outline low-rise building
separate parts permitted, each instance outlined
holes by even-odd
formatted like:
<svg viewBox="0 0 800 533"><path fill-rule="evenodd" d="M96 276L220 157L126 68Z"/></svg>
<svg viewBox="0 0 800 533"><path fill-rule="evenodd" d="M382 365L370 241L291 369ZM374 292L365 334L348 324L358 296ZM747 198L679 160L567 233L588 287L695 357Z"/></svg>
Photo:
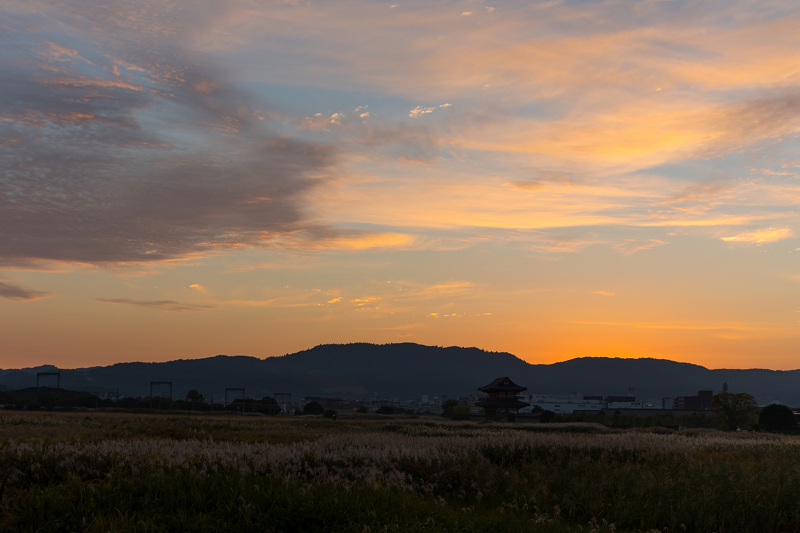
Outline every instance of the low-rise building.
<svg viewBox="0 0 800 533"><path fill-rule="evenodd" d="M713 391L709 390L700 390L696 396L680 396L675 399L675 408L682 410L711 410L711 402L713 395Z"/></svg>
<svg viewBox="0 0 800 533"><path fill-rule="evenodd" d="M559 414L570 414L577 410L588 411L598 411L606 407L606 403L600 399L588 399L582 396L576 395L563 396L544 394L526 396L522 398L531 404L530 408L525 408L523 412L530 412L536 407Z"/></svg>
<svg viewBox="0 0 800 533"><path fill-rule="evenodd" d="M614 401L607 403L607 409L643 409L643 401Z"/></svg>

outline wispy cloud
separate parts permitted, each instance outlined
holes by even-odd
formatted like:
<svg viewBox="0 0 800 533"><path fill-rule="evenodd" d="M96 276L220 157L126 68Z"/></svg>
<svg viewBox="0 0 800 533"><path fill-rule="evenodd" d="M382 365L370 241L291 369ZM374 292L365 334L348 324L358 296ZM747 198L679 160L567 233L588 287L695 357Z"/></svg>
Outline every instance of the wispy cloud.
<svg viewBox="0 0 800 533"><path fill-rule="evenodd" d="M116 298L114 299L97 299L98 302L113 304L137 306L161 311L176 312L191 312L206 311L218 309L218 306L193 304L169 300L148 301L144 300L134 300L122 298Z"/></svg>
<svg viewBox="0 0 800 533"><path fill-rule="evenodd" d="M726 237L720 239L727 242L740 242L756 244L762 244L774 242L792 237L793 234L790 228L767 228L765 229L757 230L741 233L737 235Z"/></svg>
<svg viewBox="0 0 800 533"><path fill-rule="evenodd" d="M46 292L27 289L19 286L0 281L0 297L1 297L16 301L33 301L54 296L54 294Z"/></svg>
<svg viewBox="0 0 800 533"><path fill-rule="evenodd" d="M410 249L417 243L417 239L412 235L392 232L377 232L373 233L361 232L363 233L335 235L310 239L292 240L291 238L280 241L281 245L298 249L323 250L362 251L377 249Z"/></svg>
<svg viewBox="0 0 800 533"><path fill-rule="evenodd" d="M418 118L424 115L432 113L438 108L443 108L452 107L452 104L446 103L437 106L429 107L424 107L418 106L411 110L410 111L408 116L411 118Z"/></svg>
<svg viewBox="0 0 800 533"><path fill-rule="evenodd" d="M316 185L332 163L332 148L277 134L266 117L280 114L262 112L263 106L229 82L222 70L200 53L185 51L193 27L185 17L185 6L171 6L155 14L111 3L86 11L76 1L56 7L42 2L33 24L23 8L8 14L17 27L32 29L12 36L23 41L22 54L3 62L1 76L7 81L0 90L0 136L8 145L4 150L0 194L0 259L50 260L83 263L155 262L246 246L260 246L283 234L314 229L300 208L301 196ZM47 142L40 142L43 131L47 132ZM149 28L144 40L140 28Z"/></svg>
<svg viewBox="0 0 800 533"><path fill-rule="evenodd" d="M615 242L611 245L614 249L618 250L627 255L659 246L669 244L669 242L659 239L652 238L650 239L627 239Z"/></svg>

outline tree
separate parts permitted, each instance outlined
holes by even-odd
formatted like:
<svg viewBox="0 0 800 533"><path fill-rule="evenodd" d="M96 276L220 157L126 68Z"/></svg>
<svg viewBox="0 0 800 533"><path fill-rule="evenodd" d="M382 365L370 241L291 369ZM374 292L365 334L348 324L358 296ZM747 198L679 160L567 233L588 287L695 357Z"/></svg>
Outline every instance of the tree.
<svg viewBox="0 0 800 533"><path fill-rule="evenodd" d="M721 411L721 415L725 424L729 430L735 430L742 427L751 421L758 409L757 403L752 395L745 393L738 393L722 392L712 397L712 406Z"/></svg>
<svg viewBox="0 0 800 533"><path fill-rule="evenodd" d="M541 415L540 418L540 422L543 423L550 423L555 418L556 414L555 412L548 410L544 410Z"/></svg>
<svg viewBox="0 0 800 533"><path fill-rule="evenodd" d="M187 393L186 397L186 401L193 402L199 401L203 401L204 397L198 390L192 389Z"/></svg>
<svg viewBox="0 0 800 533"><path fill-rule="evenodd" d="M469 405L458 405L453 409L452 416L452 420L469 420L470 416L471 410Z"/></svg>
<svg viewBox="0 0 800 533"><path fill-rule="evenodd" d="M442 408L443 409L442 416L446 418L453 418L453 410L459 405L457 400L453 399L449 399L443 403Z"/></svg>
<svg viewBox="0 0 800 533"><path fill-rule="evenodd" d="M324 413L324 408L317 402L310 402L304 406L303 411L303 415L318 415Z"/></svg>
<svg viewBox="0 0 800 533"><path fill-rule="evenodd" d="M796 425L796 420L793 411L787 406L780 404L771 404L763 408L758 419L758 426L768 431L792 430Z"/></svg>

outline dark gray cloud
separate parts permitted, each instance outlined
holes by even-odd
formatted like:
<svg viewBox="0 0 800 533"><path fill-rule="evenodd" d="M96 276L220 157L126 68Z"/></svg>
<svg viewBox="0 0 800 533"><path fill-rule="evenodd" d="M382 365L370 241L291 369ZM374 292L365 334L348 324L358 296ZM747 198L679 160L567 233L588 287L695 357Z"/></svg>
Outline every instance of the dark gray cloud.
<svg viewBox="0 0 800 533"><path fill-rule="evenodd" d="M45 292L25 289L21 287L3 282L0 281L0 297L1 297L17 301L30 301L53 296L53 294Z"/></svg>
<svg viewBox="0 0 800 533"><path fill-rule="evenodd" d="M215 306L199 305L186 303L170 300L149 301L135 300L117 298L115 299L98 299L97 301L104 303L128 305L144 307L157 310L175 312L182 312L205 311L219 309Z"/></svg>
<svg viewBox="0 0 800 533"><path fill-rule="evenodd" d="M74 1L57 9L43 5L41 15L14 15L14 24L0 28L0 155L0 263L15 264L38 260L108 263L159 261L242 245L260 245L286 233L326 231L308 223L303 210L303 197L331 167L334 155L330 147L279 136L261 116L276 114L226 82L224 73L181 45L203 22L200 17L165 6L150 11L146 3L89 5ZM211 6L204 16L214 16Z"/></svg>

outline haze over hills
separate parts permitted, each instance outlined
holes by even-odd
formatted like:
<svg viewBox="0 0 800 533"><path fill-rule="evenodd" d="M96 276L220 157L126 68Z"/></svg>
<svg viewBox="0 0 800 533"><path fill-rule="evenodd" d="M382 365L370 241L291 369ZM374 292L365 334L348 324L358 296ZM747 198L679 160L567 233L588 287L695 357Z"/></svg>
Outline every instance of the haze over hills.
<svg viewBox="0 0 800 533"><path fill-rule="evenodd" d="M731 392L749 392L763 405L776 401L791 405L800 405L800 370L782 371L759 369L727 369L711 370L698 365L657 359L631 359L586 357L548 365L532 365L509 353L489 352L477 348L437 347L406 343L381 345L356 343L341 345L322 345L296 353L262 359L245 356L223 356L156 363L120 363L109 366L62 370L61 387L68 389L103 393L109 388L118 388L123 396L148 396L151 381L174 381L174 398L182 397L192 388L207 394L222 395L226 387L245 387L248 397L261 397L280 392L291 392L295 398L307 396L332 396L348 398L362 398L377 395L383 398L414 398L423 395L452 397L471 394L500 375L507 375L533 393L601 395L626 395L632 387L637 398L647 401L659 401L666 396L692 395L702 388L718 392L726 381ZM0 370L0 389L17 389L36 385L36 372L55 370L51 365L32 368ZM55 379L48 379L46 385L55 385Z"/></svg>

